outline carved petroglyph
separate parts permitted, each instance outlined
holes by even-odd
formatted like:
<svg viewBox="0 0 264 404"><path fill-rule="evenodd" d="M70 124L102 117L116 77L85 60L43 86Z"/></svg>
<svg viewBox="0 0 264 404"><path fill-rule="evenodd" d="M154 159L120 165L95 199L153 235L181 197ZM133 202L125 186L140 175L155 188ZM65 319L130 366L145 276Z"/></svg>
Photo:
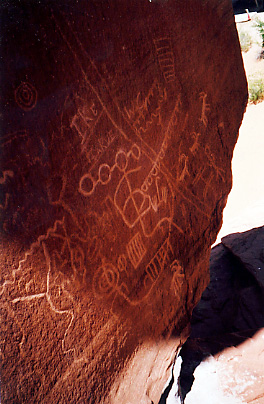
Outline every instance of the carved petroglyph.
<svg viewBox="0 0 264 404"><path fill-rule="evenodd" d="M188 166L188 162L189 158L184 153L180 155L179 160L179 171L177 174L177 178L179 182L184 181L185 178L188 174L189 176Z"/></svg>
<svg viewBox="0 0 264 404"><path fill-rule="evenodd" d="M37 92L35 88L31 83L27 82L21 82L21 83L16 89L14 93L15 99L19 107L25 111L29 111L33 109L36 105L37 101Z"/></svg>
<svg viewBox="0 0 264 404"><path fill-rule="evenodd" d="M94 193L97 186L101 185L105 186L110 183L115 170L122 174L115 189L113 201L114 206L121 216L124 222L130 229L134 228L137 223L140 223L145 237L151 237L154 233L156 229L164 221L171 222L171 214L169 206L169 186L162 174L158 175L159 172L157 163L151 170L150 174L144 182L141 188L136 187L134 178L138 177L141 170L141 166L137 165L129 170L128 166L131 159L135 162L139 161L141 154L141 150L135 143L127 153L123 150L118 150L115 156L115 164L111 167L107 164L101 164L98 170L97 180L89 173L83 175L80 180L79 185L79 191L84 197L89 197ZM156 214L156 218L152 217Z"/></svg>
<svg viewBox="0 0 264 404"><path fill-rule="evenodd" d="M192 131L191 136L194 140L194 142L191 148L190 149L191 153L194 154L195 154L199 147L199 137L202 135L199 133L193 132Z"/></svg>
<svg viewBox="0 0 264 404"><path fill-rule="evenodd" d="M155 180L158 175L159 175L160 171L160 162L156 163L155 163L151 169L150 172L147 177L143 183L141 187L142 191L147 192L149 188Z"/></svg>
<svg viewBox="0 0 264 404"><path fill-rule="evenodd" d="M52 286L57 287L58 291L55 295L60 301L61 297L61 289L62 285L58 287L56 284L53 286L51 280L52 269L51 268L51 260L47 249L45 243L43 243L43 248L46 259L46 262L48 267L47 280L47 286L46 297L52 311L58 314L70 316L70 320L67 327L62 340L62 350L64 354L71 353L69 352L74 352L74 348L66 348L66 340L70 329L74 320L74 310L72 306L73 299L71 295L67 291L66 304L67 309L62 309L57 307L56 302L53 295L55 290L52 290Z"/></svg>
<svg viewBox="0 0 264 404"><path fill-rule="evenodd" d="M69 123L69 127L76 132L80 140L81 149L81 153L85 155L87 160L88 165L90 165L90 171L103 154L109 147L117 137L117 134L115 128L105 128L105 123L108 119L103 107L100 103L88 89L86 91L87 98L76 95L74 102L78 104L76 113L74 114Z"/></svg>
<svg viewBox="0 0 264 404"><path fill-rule="evenodd" d="M87 160L89 164L94 165L99 159L104 152L106 150L109 148L116 138L118 136L111 130L106 133L105 133L104 137L102 136L97 139L96 140L95 144L88 149L87 149L85 153Z"/></svg>
<svg viewBox="0 0 264 404"><path fill-rule="evenodd" d="M217 164L209 146L205 146L204 153L205 160L208 164L201 168L195 177L193 181L193 185L198 189L201 195L200 197L203 201L207 200L211 190L215 185L216 181L220 182L225 183L225 172L223 169L219 168Z"/></svg>
<svg viewBox="0 0 264 404"><path fill-rule="evenodd" d="M83 275L85 271L83 268L84 254L80 245L76 244L76 240L86 242L73 234L69 235L67 232L65 217L61 220L57 220L48 230L45 234L40 236L31 246L20 261L18 267L12 271L12 280L6 280L0 289L1 296L10 288L13 290L10 296L13 296L11 303L16 304L22 302L27 304L40 299L46 299L51 310L57 314L65 316L65 326L66 328L63 339L61 340L63 353L75 352L73 347L69 346L69 334L73 329L73 324L75 316L74 305L74 299L71 294L69 287L70 277L63 275L64 266L72 268L72 277L78 277L80 273ZM41 274L36 272L32 266L32 262L41 263L44 268Z"/></svg>
<svg viewBox="0 0 264 404"><path fill-rule="evenodd" d="M177 122L177 114L180 110L180 106L181 102L179 98L178 98L175 104L175 106L170 119L166 131L165 129L164 139L161 146L156 158L148 175L144 181L141 187L141 189L145 192L147 191L149 187L152 183L152 178L157 176L161 170L161 165L166 153L166 151L168 147L168 143L171 138L172 134L172 131ZM175 182L175 178L173 178L171 183ZM164 172L163 175L165 175Z"/></svg>
<svg viewBox="0 0 264 404"><path fill-rule="evenodd" d="M98 110L93 101L89 106L85 105L79 108L77 112L72 119L71 124L70 123L71 128L75 128L77 132L81 139L81 144L85 144L86 141L89 141L90 136L92 136L94 128L95 128L96 124L100 118L102 112L101 110L98 114Z"/></svg>
<svg viewBox="0 0 264 404"><path fill-rule="evenodd" d="M208 121L207 113L210 111L210 105L206 102L207 96L208 95L204 92L201 92L200 95L200 99L202 100L202 104L201 117L199 118L202 123L203 123L205 127L207 127Z"/></svg>
<svg viewBox="0 0 264 404"><path fill-rule="evenodd" d="M122 254L118 257L118 261L117 263L118 269L120 273L125 272L127 272L127 259L125 255L123 254Z"/></svg>
<svg viewBox="0 0 264 404"><path fill-rule="evenodd" d="M58 30L73 56L82 74L85 83L95 98L95 104L99 103L106 116L112 124L115 136L122 136L118 139L135 142L135 138L140 139L141 148L147 159L152 160L152 167L159 166L160 162L160 171L168 184L173 197L175 191L182 198L186 200L190 203L201 213L206 216L208 215L201 205L201 198L197 204L192 192L182 192L178 187L179 181L171 175L170 170L166 169L163 162L169 143L172 133L175 133L178 117L176 112L181 112L180 109L181 102L179 97L176 103L168 125L163 131L165 134L163 142L158 153L145 141L140 131L135 129L132 122L129 117L133 115L134 111L134 106L141 107L145 112L148 96L146 98L146 103L138 95L130 108L128 107L124 114L117 103L117 98L112 96L108 86L96 67L95 63L90 59L77 36L67 24L62 26L53 15ZM169 83L175 80L175 74L174 57L171 46L170 40L167 36L154 41L157 57L165 82ZM90 168L81 181L79 185L79 191L87 196L91 196L99 183ZM200 95L203 102L201 115L202 123L206 123L208 107L206 100L207 94L203 91ZM87 161L93 160L93 167L98 162L101 155L91 149L91 155L88 155ZM147 186L147 177L142 188L141 185L141 190L146 193ZM183 232L179 226L174 227ZM102 86L104 91L99 91ZM184 126L188 117L187 113ZM163 91L165 97L168 95ZM94 155L99 158L90 157ZM186 176L189 173L185 170Z"/></svg>
<svg viewBox="0 0 264 404"><path fill-rule="evenodd" d="M183 267L179 261L178 260L174 260L171 264L170 268L173 275L171 283L171 289L173 292L175 296L179 297L181 296L182 288L186 280L185 281L185 276Z"/></svg>
<svg viewBox="0 0 264 404"><path fill-rule="evenodd" d="M138 222L141 224L142 230L145 237L151 237L154 233L157 227L164 221L170 221L171 219L167 204L168 200L168 192L165 186L160 187L159 183L160 177L155 178L154 186L152 191L155 195L146 192L147 190L141 187L141 189L134 187L133 177L140 171L141 167L135 169L123 172L123 176L119 182L114 195L114 202L117 209L126 224L129 228L133 228ZM158 216L152 220L153 214ZM149 180L148 187L151 185ZM152 177L150 177L152 184Z"/></svg>
<svg viewBox="0 0 264 404"><path fill-rule="evenodd" d="M213 169L216 174L217 178L219 178L219 176L224 183L225 183L225 173L224 169L219 168L215 161L215 158L212 152L211 151L209 146L206 146L205 149L205 153L208 159L209 166Z"/></svg>
<svg viewBox="0 0 264 404"><path fill-rule="evenodd" d="M7 171L3 171L3 174L1 178L0 179L0 185L5 184L7 180L9 177L12 178L14 177L14 172L11 170L5 170Z"/></svg>
<svg viewBox="0 0 264 404"><path fill-rule="evenodd" d="M74 348L67 348L66 343L67 336L74 319L73 298L67 290L65 282L60 279L61 275L53 271L50 255L46 244L50 235L58 224L58 222L54 225L54 229L50 228L46 235L40 236L37 242L32 244L31 248L25 255L23 259L19 261L19 266L12 272L13 280L8 282L1 291L3 294L7 286L12 287L18 297L14 297L10 302L15 305L21 302L24 303L30 303L39 299L46 299L51 310L57 314L69 316L71 320L67 320L66 329L64 336L61 342L62 346L62 350L64 354L74 351ZM40 254L44 254L46 272L38 275L31 267L30 261L33 255L35 258Z"/></svg>
<svg viewBox="0 0 264 404"><path fill-rule="evenodd" d="M146 249L143 243L140 233L136 233L136 235L131 239L127 245L127 253L130 260L133 265L134 269L135 267L136 269L142 260L146 252Z"/></svg>
<svg viewBox="0 0 264 404"><path fill-rule="evenodd" d="M166 89L162 89L160 84L155 80L147 94L144 100L140 92L138 94L136 98L132 103L130 107L124 109L127 116L131 122L133 127L138 134L144 133L155 121L156 126L161 124L161 107L163 103L167 100L167 94Z"/></svg>
<svg viewBox="0 0 264 404"><path fill-rule="evenodd" d="M129 130L126 130L128 127L126 120L124 118L119 106L116 101L112 96L108 86L105 80L98 70L94 62L87 53L86 50L72 29L68 22L64 21L64 27L59 23L54 15L51 15L64 42L73 56L77 66L80 70L87 89L92 92L97 104L98 103L111 123L114 129L123 139L128 140L128 136ZM103 87L103 91L99 90ZM116 119L118 116L118 124ZM130 125L128 129L131 129Z"/></svg>
<svg viewBox="0 0 264 404"><path fill-rule="evenodd" d="M62 33L63 38L78 62L83 74L82 80L86 83L80 89L80 94L84 95L87 86L87 92L83 99L79 97L70 116L67 129L82 152L82 169L76 164L75 178L79 178L78 189L68 186L66 177L62 176L57 190L49 185L48 196L49 204L63 207L66 216L44 236L39 241L39 246L44 252L48 269L46 291L33 294L33 280L26 285L24 298L28 301L46 298L52 310L61 315L68 315L70 320L63 341L63 350L66 350L65 341L74 320L74 312L72 308L62 303L66 288L55 274L59 272L69 275L70 280L92 280L91 286L95 296L99 298L108 297L112 300L109 306L113 308L116 296L121 297L131 305L138 305L147 297L161 275L174 258L173 251L169 236L176 229L183 234L184 230L177 225L177 199L182 202L181 195L177 193L177 188L190 174L189 163L190 157L185 149L180 149L177 158L179 169L173 178L166 166L166 156L173 140L177 138L177 125L182 103L179 95L170 117L166 114L166 120L161 117L161 109L163 102L167 106L169 90L163 89L156 79L144 98L142 92L135 92L136 98L126 110L123 117L118 106L106 87L105 93L101 88L105 84L92 61L86 56L82 47L75 50L73 45L78 39L70 40ZM174 57L168 37L155 41L159 65L166 83L172 83L175 79ZM154 146L149 140L149 148L145 145L148 132L143 139L142 132L149 130L152 123L159 124L163 137ZM202 105L201 121L205 125L208 121L206 114L209 109L205 93L201 93ZM74 204L79 199L84 218L79 224L78 214L74 215ZM194 142L190 149L190 154L194 155L199 147L199 135L193 132ZM113 230L122 224L122 236ZM116 253L116 245L120 241L120 250ZM74 193L70 202L69 189ZM155 244L152 251L150 247L154 240L155 235ZM83 51L84 57L78 54ZM176 278L173 274L173 285ZM113 145L112 152L108 149ZM131 278L136 273L138 277Z"/></svg>
<svg viewBox="0 0 264 404"><path fill-rule="evenodd" d="M174 57L171 44L170 38L160 38L162 39L154 40L154 42L155 48L157 53L159 65L164 77L165 81L169 83L174 81L176 77L175 76Z"/></svg>
<svg viewBox="0 0 264 404"><path fill-rule="evenodd" d="M168 237L166 239L146 266L142 279L142 283L141 287L137 292L137 298L133 298L131 295L131 291L127 284L123 282L120 274L122 271L126 271L127 262L124 255L119 256L118 261L118 270L113 264L104 262L97 270L93 279L93 288L95 296L101 299L111 296L113 301L112 306L113 307L116 296L120 296L132 306L140 305L149 295L155 284L167 265L169 265L173 259L173 250ZM138 240L138 233L132 242L136 241L133 246L133 255L129 250L128 255L132 256L134 268L140 263L135 260L141 260L145 254L144 246Z"/></svg>
<svg viewBox="0 0 264 404"><path fill-rule="evenodd" d="M93 279L93 287L95 295L100 298L106 297L117 291L118 291L119 273L115 267L110 263L105 263L100 267L99 267Z"/></svg>
<svg viewBox="0 0 264 404"><path fill-rule="evenodd" d="M79 192L86 197L91 196L98 184L106 185L106 184L110 182L111 178L111 173L115 167L114 165L111 169L108 164L101 164L98 171L98 179L96 182L90 173L86 174L81 177L79 184Z"/></svg>
<svg viewBox="0 0 264 404"><path fill-rule="evenodd" d="M3 203L0 203L0 209L5 210L7 209L10 198L10 193L6 192L2 192L2 190L1 189L0 194ZM14 176L14 172L11 170L4 170L2 176L0 179L0 185L4 186L8 181L9 178L13 178Z"/></svg>
<svg viewBox="0 0 264 404"><path fill-rule="evenodd" d="M165 265L170 263L172 258L173 258L173 250L169 240L169 238L167 238L160 248L158 250L147 266L146 269L146 274L144 282L145 289L146 288L148 287L149 281L154 284L157 279L159 276L163 271L165 267Z"/></svg>

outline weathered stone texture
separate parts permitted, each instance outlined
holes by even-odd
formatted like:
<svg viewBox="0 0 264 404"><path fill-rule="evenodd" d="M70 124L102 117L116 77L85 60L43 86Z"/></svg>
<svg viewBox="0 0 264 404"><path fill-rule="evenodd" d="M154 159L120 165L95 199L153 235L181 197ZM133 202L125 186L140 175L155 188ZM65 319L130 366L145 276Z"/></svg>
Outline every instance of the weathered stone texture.
<svg viewBox="0 0 264 404"><path fill-rule="evenodd" d="M103 402L111 389L111 402L135 402L132 393L122 400L121 370L131 372L129 357L136 358L154 342L155 359L142 366L142 402L158 401L159 392L154 385L161 387L169 374L169 368L186 330L192 310L208 282L209 249L221 224L222 210L231 187L231 158L247 99L246 83L230 1L189 0L180 4L176 1L104 1L2 2L2 56L5 66L2 82L2 153L1 200L3 250L1 275L2 347L2 403L90 403ZM165 357L166 365L161 373L148 370ZM170 355L163 342L175 335L175 344L168 343Z"/></svg>

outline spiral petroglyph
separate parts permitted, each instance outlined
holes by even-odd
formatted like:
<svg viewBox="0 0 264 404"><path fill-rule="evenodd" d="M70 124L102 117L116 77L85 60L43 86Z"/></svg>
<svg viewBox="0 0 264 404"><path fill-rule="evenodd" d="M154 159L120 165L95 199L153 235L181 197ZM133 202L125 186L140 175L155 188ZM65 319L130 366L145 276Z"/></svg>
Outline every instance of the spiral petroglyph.
<svg viewBox="0 0 264 404"><path fill-rule="evenodd" d="M31 83L27 82L21 82L21 84L16 88L15 93L15 100L19 107L25 111L29 111L33 109L36 105L37 101L37 92L35 88Z"/></svg>

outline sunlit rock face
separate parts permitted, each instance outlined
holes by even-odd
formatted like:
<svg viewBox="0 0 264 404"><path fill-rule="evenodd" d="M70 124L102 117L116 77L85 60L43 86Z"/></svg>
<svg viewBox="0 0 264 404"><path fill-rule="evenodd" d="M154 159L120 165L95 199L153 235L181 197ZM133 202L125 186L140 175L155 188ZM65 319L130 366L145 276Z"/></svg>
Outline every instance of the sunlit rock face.
<svg viewBox="0 0 264 404"><path fill-rule="evenodd" d="M231 159L247 98L246 83L230 1L186 1L179 8L176 1L108 1L83 2L22 2L3 5L2 54L5 66L2 82L2 173L1 177L2 249L1 291L2 303L2 403L61 403L138 402L125 375L140 381L137 391L142 403L157 402L178 348L184 339L191 312L208 282L209 249L220 227L222 211L231 187ZM144 363L144 350L150 354Z"/></svg>

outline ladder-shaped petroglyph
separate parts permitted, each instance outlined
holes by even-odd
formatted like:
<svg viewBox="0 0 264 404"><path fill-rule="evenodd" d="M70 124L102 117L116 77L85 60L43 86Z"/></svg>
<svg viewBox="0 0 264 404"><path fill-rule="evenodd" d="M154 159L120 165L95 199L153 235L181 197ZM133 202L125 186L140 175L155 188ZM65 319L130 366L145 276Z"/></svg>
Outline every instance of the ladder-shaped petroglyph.
<svg viewBox="0 0 264 404"><path fill-rule="evenodd" d="M127 245L126 250L127 250L127 254L134 268L136 269L142 260L144 256L146 253L146 249L142 240L140 233L139 232L135 234L135 235L129 242Z"/></svg>
<svg viewBox="0 0 264 404"><path fill-rule="evenodd" d="M177 117L180 112L181 101L179 95L177 99L168 124L163 129L164 139L160 148L157 152L152 148L151 144L147 143L143 136L137 131L129 121L129 115L133 114L133 107L126 111L122 110L117 103L117 99L112 95L108 85L104 78L100 74L93 60L91 60L77 36L67 22L63 21L63 17L58 21L57 17L53 16L58 31L61 35L64 42L68 47L74 58L81 72L85 84L92 93L99 104L113 126L116 136L124 141L128 141L132 144L138 139L140 144L142 155L145 155L146 159L152 161L152 165L155 171L155 166L159 166L160 171L168 184L171 192L176 191L180 197L186 199L201 212L206 213L196 204L194 200L180 191L177 186L177 182L170 172L165 166L163 161L172 135L172 130L176 127ZM172 82L175 78L174 58L170 38L166 37L155 40L155 48L159 55L158 59L166 82ZM98 183L104 182L101 177L99 181L93 176L89 169L89 173L84 174L79 185L79 190L84 196L88 196L92 195ZM100 168L106 177L106 182L112 176L111 165L107 162ZM91 155L89 158L100 164L97 158L90 157L94 155L98 157L98 153L92 150ZM149 179L150 178L146 178L142 189L144 193ZM182 232L182 229L177 225L178 230ZM99 88L104 87L103 93ZM146 105L143 101L143 110ZM163 91L165 101L165 91Z"/></svg>
<svg viewBox="0 0 264 404"><path fill-rule="evenodd" d="M167 238L151 260L148 264L146 268L146 274L144 282L145 288L147 288L148 283L154 284L160 275L164 270L165 266L166 265L170 264L171 261L174 253L172 247L170 243L169 238Z"/></svg>
<svg viewBox="0 0 264 404"><path fill-rule="evenodd" d="M158 279L164 271L166 266L172 262L174 254L169 238L166 238L165 240L147 264L142 279L142 283L140 288L137 292L137 297L133 299L130 286L123 281L120 275L121 271L126 271L126 259L124 255L119 256L118 263L118 268L113 264L109 262L104 262L97 270L93 279L93 288L95 296L100 299L111 297L112 299L112 306L113 308L116 296L122 297L130 306L137 306L147 299ZM139 240L139 235L138 234L132 239L133 245L132 263L135 269L146 253L142 240ZM131 258L131 250L128 253L129 258ZM131 248L130 244L128 248Z"/></svg>
<svg viewBox="0 0 264 404"><path fill-rule="evenodd" d="M154 39L154 43L158 59L158 62L166 83L169 83L175 81L175 74L174 57L171 44L170 38L166 37L165 37L155 40Z"/></svg>
<svg viewBox="0 0 264 404"><path fill-rule="evenodd" d="M154 162L157 154L150 144L142 137L139 131L135 129L131 123L127 114L118 104L116 98L112 95L107 83L98 70L94 61L90 58L81 42L73 31L68 22L64 21L63 16L60 16L60 21L53 15L52 17L61 36L64 42L67 46L72 54L76 62L76 66L80 69L85 84L92 93L95 98L95 104L99 103L105 114L113 126L115 137L121 138L122 140L131 142L132 144L139 140L142 150L146 157ZM164 101L167 97L165 89L162 93L161 87L157 87L161 90L160 101L162 96ZM167 80L171 81L170 73L166 71ZM170 42L167 38L164 46L168 46ZM151 91L149 97L149 102L151 98ZM145 106L148 100L142 104ZM161 168L164 175L164 167ZM100 91L102 87L104 91Z"/></svg>

